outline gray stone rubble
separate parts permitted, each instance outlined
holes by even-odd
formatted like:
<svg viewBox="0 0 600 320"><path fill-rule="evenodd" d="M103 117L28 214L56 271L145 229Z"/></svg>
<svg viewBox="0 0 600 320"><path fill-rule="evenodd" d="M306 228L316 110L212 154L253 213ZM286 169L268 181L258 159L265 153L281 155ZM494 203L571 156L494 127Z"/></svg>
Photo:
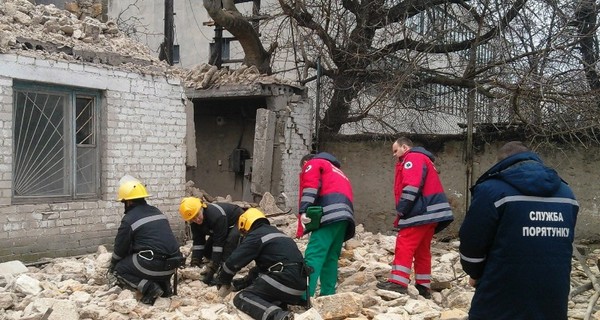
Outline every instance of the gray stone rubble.
<svg viewBox="0 0 600 320"><path fill-rule="evenodd" d="M232 293L222 299L214 287L208 287L199 280L200 269L186 268L179 271L180 279L177 296L158 299L153 307L139 303L135 293L109 284L106 273L111 254L110 249L101 246L96 253L83 256L52 259L27 266L18 261L0 263L0 320L142 319L212 319L219 320L250 319L232 305ZM273 76L260 75L254 68L243 68L233 71L204 64L187 70L170 66L151 56L148 48L126 37L113 21L101 22L94 18L93 12L98 11L97 2L83 8L71 5L71 12L48 5L33 5L25 0L0 0L0 53L11 53L48 59L107 65L116 68L151 74L168 74L180 77L185 86L198 89L230 84L292 83ZM393 235L373 234L358 226L356 237L345 244L340 262L338 295L313 299L313 309L294 308L296 319L374 319L379 320L424 319L465 320L473 292L460 266L457 241L433 243L433 280L441 291L434 293L430 301L419 296L415 288L410 285L408 296L375 288L378 279L384 279L389 274L395 240ZM295 217L278 209L272 196L268 195L260 205L271 217L271 221L291 236L295 233ZM583 319L593 290L589 290L572 298L569 304L569 319ZM576 288L590 281L577 261L573 260L572 287ZM588 254L588 266L598 274L597 262L600 250L594 250ZM197 189L187 192L196 196L210 197ZM181 247L186 256L190 252L191 241ZM297 241L303 251L307 242L306 238ZM218 198L207 201L231 201L230 197ZM594 309L592 315L593 319L600 319L600 313ZM254 204L237 203L245 208Z"/></svg>
<svg viewBox="0 0 600 320"><path fill-rule="evenodd" d="M96 253L83 256L52 259L25 267L18 260L0 264L0 320L41 319L46 315L50 319L70 320L79 319L212 319L217 320L250 319L232 305L233 293L221 299L215 287L208 287L200 281L200 268L184 268L179 271L178 295L170 298L159 298L153 307L140 303L135 292L109 285L106 272L111 256L110 249L101 246ZM297 319L368 319L385 320L408 319L435 319L452 320L466 319L473 290L467 284L467 278L462 271L457 250L458 241L433 243L433 282L443 290L434 293L431 301L418 296L417 289L410 285L408 295L376 289L377 279L383 279L389 274L395 240L393 235L374 234L366 231L359 224L356 237L345 244L340 261L338 294L331 296L313 298L313 308L308 310L298 307L292 307ZM569 319L584 319L588 302L593 291L589 290L569 301ZM295 232L295 216L265 209L268 215L276 215L269 219L291 237ZM573 260L572 281L574 288L588 281L577 261ZM588 263L597 273L596 261L600 254L600 250L595 250L588 254ZM181 249L184 254L189 255L192 244L188 241ZM297 241L302 251L307 242L305 238ZM600 312L595 312L592 319L600 319Z"/></svg>
<svg viewBox="0 0 600 320"><path fill-rule="evenodd" d="M256 68L243 66L234 71L227 68L218 69L214 66L205 63L186 69L169 65L153 56L148 47L125 35L119 28L115 21L110 20L103 22L95 18L101 10L102 4L97 1L79 0L65 4L69 10L60 9L53 5L34 5L26 0L0 0L0 53L16 53L26 56L65 61L100 64L122 70L154 75L165 75L179 78L185 87L200 89L218 87L226 85L279 84L293 85L292 81L273 75L260 74Z"/></svg>

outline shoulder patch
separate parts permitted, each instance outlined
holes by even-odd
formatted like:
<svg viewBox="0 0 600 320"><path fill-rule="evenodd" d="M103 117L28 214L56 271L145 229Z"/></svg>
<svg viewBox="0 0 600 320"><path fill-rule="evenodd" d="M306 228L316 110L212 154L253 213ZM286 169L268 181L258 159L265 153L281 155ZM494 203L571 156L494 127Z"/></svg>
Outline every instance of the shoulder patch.
<svg viewBox="0 0 600 320"><path fill-rule="evenodd" d="M312 169L312 165L309 164L309 166L308 164L304 172L306 173L310 170Z"/></svg>
<svg viewBox="0 0 600 320"><path fill-rule="evenodd" d="M407 161L409 162L405 162L404 165L404 169L408 169L412 168L413 165L411 161Z"/></svg>

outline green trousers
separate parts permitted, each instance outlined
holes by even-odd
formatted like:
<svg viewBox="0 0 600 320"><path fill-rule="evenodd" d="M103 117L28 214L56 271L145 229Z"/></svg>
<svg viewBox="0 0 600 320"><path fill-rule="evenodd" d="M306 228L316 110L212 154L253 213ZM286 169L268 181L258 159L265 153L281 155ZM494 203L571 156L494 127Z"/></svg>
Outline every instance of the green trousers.
<svg viewBox="0 0 600 320"><path fill-rule="evenodd" d="M320 296L331 295L335 293L338 271L338 263L348 223L348 221L341 221L322 226L318 229L311 232L309 240L305 252L305 261L308 266L313 268L309 281L309 293L312 298L315 294L318 279L320 279Z"/></svg>

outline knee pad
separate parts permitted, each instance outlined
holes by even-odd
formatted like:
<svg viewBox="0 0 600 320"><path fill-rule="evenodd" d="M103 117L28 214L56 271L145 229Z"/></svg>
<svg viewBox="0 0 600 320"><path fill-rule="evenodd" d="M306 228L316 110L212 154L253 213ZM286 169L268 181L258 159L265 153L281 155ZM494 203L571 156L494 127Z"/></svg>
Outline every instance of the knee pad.
<svg viewBox="0 0 600 320"><path fill-rule="evenodd" d="M241 305L243 304L244 293L242 292L240 292L236 294L233 299L233 303L236 308L241 309Z"/></svg>

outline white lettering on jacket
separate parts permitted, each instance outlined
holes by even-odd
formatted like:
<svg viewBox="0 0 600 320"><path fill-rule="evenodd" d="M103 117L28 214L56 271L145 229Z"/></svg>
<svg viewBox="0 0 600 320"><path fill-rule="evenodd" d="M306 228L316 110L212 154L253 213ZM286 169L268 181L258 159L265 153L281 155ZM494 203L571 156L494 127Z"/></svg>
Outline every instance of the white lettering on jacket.
<svg viewBox="0 0 600 320"><path fill-rule="evenodd" d="M530 220L533 221L560 221L560 222L564 221L563 217L561 212L547 212L535 211L531 211L529 215Z"/></svg>
<svg viewBox="0 0 600 320"><path fill-rule="evenodd" d="M563 227L523 227L523 236L526 237L568 237L570 232L569 228Z"/></svg>

